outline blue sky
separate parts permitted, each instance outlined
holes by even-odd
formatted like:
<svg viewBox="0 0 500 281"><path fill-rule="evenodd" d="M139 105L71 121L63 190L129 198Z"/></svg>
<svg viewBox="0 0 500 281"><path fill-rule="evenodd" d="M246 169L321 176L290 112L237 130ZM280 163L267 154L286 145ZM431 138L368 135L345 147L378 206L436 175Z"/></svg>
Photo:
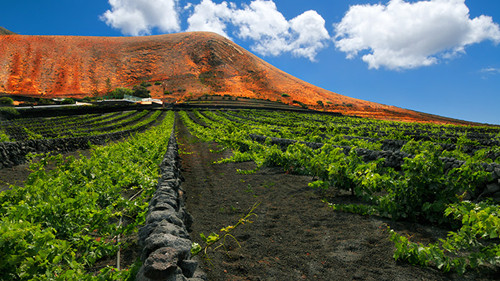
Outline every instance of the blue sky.
<svg viewBox="0 0 500 281"><path fill-rule="evenodd" d="M234 1L204 0L91 0L84 1L66 0L1 0L0 25L19 34L30 35L132 36L152 35L193 30L207 30L220 33L277 67L303 80L343 95L376 102L459 119L500 125L500 1L484 0L429 0L425 1L407 0L334 0L254 0Z"/></svg>

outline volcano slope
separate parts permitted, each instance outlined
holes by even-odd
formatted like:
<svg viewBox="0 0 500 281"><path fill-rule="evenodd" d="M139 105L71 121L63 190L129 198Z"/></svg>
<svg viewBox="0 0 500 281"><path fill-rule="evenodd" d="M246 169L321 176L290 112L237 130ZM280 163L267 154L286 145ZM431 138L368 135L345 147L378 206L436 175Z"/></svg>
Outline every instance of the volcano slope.
<svg viewBox="0 0 500 281"><path fill-rule="evenodd" d="M81 97L93 95L101 95L116 87L131 86L147 81L153 84L150 88L153 97L172 102L196 98L208 94L214 94L272 100L292 105L302 104L309 107L346 114L384 119L443 123L468 124L460 121L347 97L312 85L294 77L272 66L226 38L214 33L198 32L138 37L97 37L0 35L0 93L38 97Z"/></svg>

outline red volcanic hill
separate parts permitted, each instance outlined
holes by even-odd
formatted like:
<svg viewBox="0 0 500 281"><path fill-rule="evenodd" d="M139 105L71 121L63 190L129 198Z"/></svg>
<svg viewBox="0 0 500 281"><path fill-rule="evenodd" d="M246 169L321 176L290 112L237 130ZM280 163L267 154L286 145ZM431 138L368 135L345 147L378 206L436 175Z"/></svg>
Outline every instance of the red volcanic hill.
<svg viewBox="0 0 500 281"><path fill-rule="evenodd" d="M375 118L412 121L423 121L445 123L467 123L455 120L384 105L348 97L317 87L294 77L274 67L227 39L217 34L204 32L194 32L142 37L100 37L0 35L0 93L14 94L41 97L82 97L105 93L113 88L126 86L130 87L144 81L153 82L152 96L172 101L198 97L207 94L214 94L272 100L292 104L297 101L319 109ZM318 106L318 101L322 102L324 106Z"/></svg>

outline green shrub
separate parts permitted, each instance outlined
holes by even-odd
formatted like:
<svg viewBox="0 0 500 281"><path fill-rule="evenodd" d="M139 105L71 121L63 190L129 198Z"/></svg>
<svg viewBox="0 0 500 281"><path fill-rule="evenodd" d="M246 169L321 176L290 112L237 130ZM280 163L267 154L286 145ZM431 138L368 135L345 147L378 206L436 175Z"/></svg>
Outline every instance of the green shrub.
<svg viewBox="0 0 500 281"><path fill-rule="evenodd" d="M13 105L14 103L13 99L8 97L0 97L0 105Z"/></svg>
<svg viewBox="0 0 500 281"><path fill-rule="evenodd" d="M60 103L65 104L74 104L76 103L74 99L70 98L67 98L65 99Z"/></svg>
<svg viewBox="0 0 500 281"><path fill-rule="evenodd" d="M110 92L106 97L106 98L113 99L123 99L124 97L124 95L134 95L134 91L130 89L126 88L123 88L119 87L121 88L117 88Z"/></svg>
<svg viewBox="0 0 500 281"><path fill-rule="evenodd" d="M10 107L0 107L0 115L3 115L11 117L14 116L18 116L19 114L19 113L16 108Z"/></svg>
<svg viewBox="0 0 500 281"><path fill-rule="evenodd" d="M39 98L41 99L38 99L37 103L40 105L51 105L55 104L55 102L49 99Z"/></svg>
<svg viewBox="0 0 500 281"><path fill-rule="evenodd" d="M133 87L133 96L139 97L142 98L149 98L150 96L150 90L148 90L146 85L144 82L140 84L142 85L137 85Z"/></svg>
<svg viewBox="0 0 500 281"><path fill-rule="evenodd" d="M294 103L299 104L302 108L307 109L308 107L307 105L299 101L295 100L293 100L292 103Z"/></svg>
<svg viewBox="0 0 500 281"><path fill-rule="evenodd" d="M149 82L141 82L140 86L145 88L150 87L153 85Z"/></svg>
<svg viewBox="0 0 500 281"><path fill-rule="evenodd" d="M288 94L284 93L282 93L281 96L284 97L290 97Z"/></svg>

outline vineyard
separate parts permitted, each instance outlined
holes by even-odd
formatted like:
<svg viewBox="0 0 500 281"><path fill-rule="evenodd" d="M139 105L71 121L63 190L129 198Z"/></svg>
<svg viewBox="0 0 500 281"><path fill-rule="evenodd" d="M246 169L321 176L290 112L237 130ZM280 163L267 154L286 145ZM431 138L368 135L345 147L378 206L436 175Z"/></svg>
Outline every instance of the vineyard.
<svg viewBox="0 0 500 281"><path fill-rule="evenodd" d="M221 237L230 230L236 231L220 246L206 249L199 266L207 272L208 280L316 279L321 280L357 279L376 280L430 279L490 280L500 272L500 128L492 126L473 127L396 122L316 113L256 110L236 110L146 111L133 110L101 114L36 118L18 118L0 121L0 152L2 168L16 166L29 159L30 174L21 186L12 185L0 194L0 280L134 280L136 276L158 281L167 273L181 280L203 280L193 275L197 262L190 259L188 240L202 245L214 237ZM80 149L89 150L89 156L63 157L62 153ZM175 262L157 264L168 255L175 255ZM432 229L431 235L423 235L420 229ZM176 142L174 131L178 133L179 147ZM180 155L182 170L176 163ZM44 153L35 157L29 153Z"/></svg>
<svg viewBox="0 0 500 281"><path fill-rule="evenodd" d="M145 124L148 124L156 120L162 112L158 111L154 112L145 110L143 111L132 111L116 112L105 114L92 114L72 116L67 116L47 118L21 118L19 119L0 121L0 130L2 131L3 141L23 141L37 139L48 139L87 136L103 134L135 129Z"/></svg>
<svg viewBox="0 0 500 281"><path fill-rule="evenodd" d="M410 236L400 234L387 226L388 238L395 244L394 259L417 265L433 267L446 272L452 271L460 274L486 267L498 268L500 261L500 219L498 205L500 198L500 129L496 127L464 127L378 121L358 118L311 114L243 110L231 112L196 111L180 113L181 119L199 139L220 144L222 149L228 148L232 150L232 156L217 161L217 163L240 162L255 162L255 168L236 171L241 174L253 174L266 167L278 167L286 174L304 175L310 177L309 187L324 195L324 201L332 210L386 218L392 221L402 221L435 226L449 230L447 236L427 244L411 241ZM349 199L355 198L356 203L345 203L335 195L343 192L351 195Z"/></svg>
<svg viewBox="0 0 500 281"><path fill-rule="evenodd" d="M117 271L109 267L95 273L95 268L100 269L98 262L136 245L136 241L121 238L136 233L138 226L144 223L148 202L155 190L158 177L158 167L166 151L170 133L174 120L174 112L170 112L161 119L161 123L143 133L136 133L122 141L92 148L90 157L64 157L60 154L42 156L40 160L31 163L29 168L32 172L22 186L12 186L0 194L0 240L1 280L120 280L131 274L128 270ZM13 134L13 124L17 124L21 132L29 132L33 135L45 137L84 136L113 132L119 128L127 131L158 120L162 112L125 112L113 114L9 121L2 124L10 138L21 140L29 139L29 134ZM133 268L137 267L133 261L126 266Z"/></svg>
<svg viewBox="0 0 500 281"><path fill-rule="evenodd" d="M85 149L89 148L89 144L103 144L106 139L110 140L119 139L128 134L145 129L153 124L162 118L164 113L161 111L152 111L146 110L140 111L135 110L131 111L116 112L104 114L92 114L43 118L22 118L0 121L0 154L3 156L0 162L0 167L10 167L25 162L26 155L30 153L43 153L55 150L61 152L74 151L78 149Z"/></svg>

